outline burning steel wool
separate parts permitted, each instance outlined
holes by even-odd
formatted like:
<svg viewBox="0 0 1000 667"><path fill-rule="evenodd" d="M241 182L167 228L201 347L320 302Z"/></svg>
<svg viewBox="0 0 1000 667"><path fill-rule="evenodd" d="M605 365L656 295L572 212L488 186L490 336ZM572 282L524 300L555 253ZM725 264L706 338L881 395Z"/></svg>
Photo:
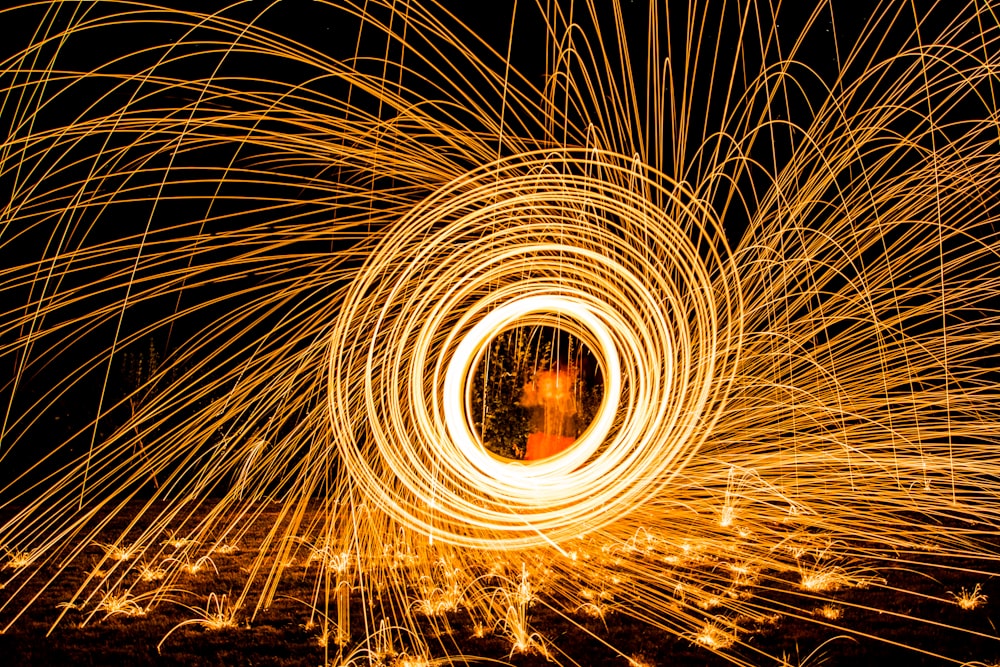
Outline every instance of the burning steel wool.
<svg viewBox="0 0 1000 667"><path fill-rule="evenodd" d="M792 664L793 658L761 642L769 627L804 619L830 637L895 641L858 618L867 611L989 642L997 630L930 610L930 601L969 615L990 609L986 583L998 568L1000 380L1000 25L991 3L885 3L861 10L836 3L520 1L488 10L418 1L241 2L220 9L104 0L40 2L0 12L0 363L3 369L0 442L0 630L8 634L40 617L52 634L118 617L146 619L180 609L184 616L148 642L164 654L189 630L240 631L292 599L329 665L423 664L532 659L571 665L574 636L586 636L624 666L656 663L601 631L619 616L737 665ZM520 458L493 451L483 435L507 414L483 398L503 385L497 405L544 408L542 423ZM585 349L600 386L589 423L580 423L582 365L541 348L541 332ZM911 645L914 654L984 665L1000 657L997 641L991 654L967 656L962 645ZM897 583L902 571L934 581L958 572L966 583L928 592ZM847 594L861 590L913 601L900 609ZM206 575L223 583L205 596L191 593ZM511 331L535 341L505 355ZM539 619L543 611L572 630L553 633ZM306 580L304 599L287 591ZM499 652L476 642L500 638Z"/></svg>

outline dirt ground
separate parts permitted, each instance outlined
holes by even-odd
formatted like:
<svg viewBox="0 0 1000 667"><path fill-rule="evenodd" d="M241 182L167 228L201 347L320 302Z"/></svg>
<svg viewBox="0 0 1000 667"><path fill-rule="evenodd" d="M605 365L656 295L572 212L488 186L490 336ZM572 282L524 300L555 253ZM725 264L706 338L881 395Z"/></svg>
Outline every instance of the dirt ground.
<svg viewBox="0 0 1000 667"><path fill-rule="evenodd" d="M378 654L386 665L454 664L575 665L583 666L726 665L730 664L815 666L820 665L1000 665L1000 642L996 628L1000 591L996 581L955 568L903 564L883 566L884 585L849 588L817 596L817 605L834 605L842 616L834 621L801 616L802 595L778 575L760 582L770 612L764 622L749 623L740 630L739 642L723 655L712 653L705 641L655 628L632 617L642 615L642 609L624 610L609 604L603 618L558 606L541 593L528 609L528 626L543 639L548 655L536 650L520 653L502 631L482 632L462 606L429 617L414 613L428 650L422 654L400 644ZM364 602L357 590L350 593L351 629L341 648L329 636L325 644L315 610L307 601L315 598L316 568L306 563L291 565L272 606L253 615L247 610L236 614L231 625L215 629L209 621L242 586L253 560L253 540L260 537L269 517L263 515L260 533L247 532L238 550L214 554L155 605L146 606L158 584L132 586L134 607L125 600L119 610L99 602L110 591L96 588L90 601L72 597L94 563L99 562L104 549L97 542L69 567L58 572L52 564L30 578L31 566L0 571L0 604L52 580L32 606L0 636L0 665L255 665L367 665L374 652L371 614L364 614ZM978 584L980 600L973 609L961 609L950 594ZM6 605L0 612L0 620L7 626L24 605ZM910 616L926 619L922 624L909 620Z"/></svg>

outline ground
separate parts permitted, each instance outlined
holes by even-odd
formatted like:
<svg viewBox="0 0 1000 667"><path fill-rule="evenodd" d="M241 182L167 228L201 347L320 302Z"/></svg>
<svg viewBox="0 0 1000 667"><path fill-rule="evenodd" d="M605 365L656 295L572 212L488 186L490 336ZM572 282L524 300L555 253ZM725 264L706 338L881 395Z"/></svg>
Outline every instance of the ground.
<svg viewBox="0 0 1000 667"><path fill-rule="evenodd" d="M79 607L64 608L79 584L105 551L98 541L87 547L83 558L60 573L26 614L0 636L0 662L6 665L311 665L338 664L338 649L332 637L324 648L319 624L309 621L317 564L292 563L275 603L252 618L242 612L227 620L229 596L241 591L257 540L275 516L277 505L262 513L259 532L249 531L237 550L213 553L161 602L141 615L128 615L144 608L143 592L157 588L155 583L133 587L134 599L107 599L101 608L96 599ZM994 619L1000 591L996 581L961 570L915 565L902 558L897 566L879 569L886 586L850 588L817 596L817 609L829 603L843 615L833 623L846 625L860 632L853 636L824 625L820 615L807 618L780 612L741 628L739 656L750 664L781 665L763 654L787 658L787 665L887 665L1000 664L1000 645ZM418 616L432 656L474 656L526 666L552 664L591 666L612 665L728 665L729 660L706 649L710 637L679 636L648 626L610 605L603 619L586 614L587 609L563 609L550 605L542 593L528 607L529 625L549 645L550 655L513 650L510 640L499 632L478 637L474 623L462 607L433 617ZM340 655L341 662L364 651L365 622L358 593L351 596L351 637ZM802 607L801 597L791 592L794 583L775 576L762 592L772 609ZM6 591L17 591L31 569L7 567L3 572ZM956 602L964 587L972 609L964 609ZM20 607L4 608L0 619L7 623ZM955 664L926 654L921 650L953 656ZM50 634L51 623L65 610L65 617ZM45 565L40 575L56 574L55 566ZM932 621L918 624L905 618L912 615ZM400 662L406 648L396 645L396 660ZM958 632L947 626L960 625L972 632ZM450 664L465 664L454 657Z"/></svg>

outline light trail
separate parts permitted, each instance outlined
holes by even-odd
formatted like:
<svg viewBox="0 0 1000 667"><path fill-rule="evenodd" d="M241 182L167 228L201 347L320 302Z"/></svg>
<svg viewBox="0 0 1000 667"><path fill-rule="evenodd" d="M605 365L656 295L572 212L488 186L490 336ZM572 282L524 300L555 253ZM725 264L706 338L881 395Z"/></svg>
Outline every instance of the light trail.
<svg viewBox="0 0 1000 667"><path fill-rule="evenodd" d="M560 653L530 619L538 600L584 627L581 615L627 614L745 664L767 663L749 631L773 617L811 618L837 632L867 637L835 595L837 588L893 589L887 574L900 566L969 571L968 586L937 601L974 600L997 567L1000 287L999 25L987 2L918 8L892 2L850 17L824 3L771 10L748 0L724 6L579 2L520 3L513 24L479 34L436 3L338 0L313 4L317 21L300 21L294 3L236 3L213 14L106 0L99 3L48 2L0 11L0 29L12 32L0 53L0 358L4 371L0 466L12 471L0 490L0 545L6 554L0 628L14 628L60 578L98 551L103 552L69 603L95 621L106 613L152 613L207 558L231 552L270 499L280 503L238 591L213 595L188 624L227 627L272 605L293 561L315 578L312 613L326 617L331 660L388 660L390 649L441 660L458 650L425 636L421 619L465 614L479 631L507 636L513 651ZM540 462L507 461L483 447L472 414L473 375L492 339L521 325L560 328L593 350L605 381L599 415L573 447ZM141 373L117 382L118 367L149 349ZM125 526L110 544L102 536L114 521Z"/></svg>
<svg viewBox="0 0 1000 667"><path fill-rule="evenodd" d="M596 530L664 489L705 438L705 403L723 401L727 386L718 379L739 357L728 328L740 294L717 298L708 271L684 227L707 235L698 222L707 214L687 202L680 186L664 192L687 217L675 221L644 203L622 183L642 179L629 160L592 150L580 154L519 156L509 164L484 167L417 207L390 232L347 291L330 345L329 395L339 454L364 494L410 529L468 548L529 548L578 536L582 524ZM590 432L563 454L528 464L496 461L474 436L469 415L471 372L489 339L515 324L555 324L590 344L606 373L606 403ZM607 176L600 180L571 173L600 168ZM717 256L716 273L733 270ZM644 245L635 244L634 230L644 230Z"/></svg>

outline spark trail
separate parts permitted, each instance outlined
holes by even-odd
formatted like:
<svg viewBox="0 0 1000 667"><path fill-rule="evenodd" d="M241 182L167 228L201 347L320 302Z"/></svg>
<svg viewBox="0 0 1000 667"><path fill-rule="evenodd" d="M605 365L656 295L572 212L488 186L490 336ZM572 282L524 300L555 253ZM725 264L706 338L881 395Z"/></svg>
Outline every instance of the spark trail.
<svg viewBox="0 0 1000 667"><path fill-rule="evenodd" d="M996 569L997 352L1000 28L989 4L882 4L859 19L824 3L772 12L758 3L626 6L616 3L519 3L496 34L435 3L339 0L312 6L304 23L297 3L237 3L211 14L131 2L47 2L0 12L0 23L15 27L0 57L0 235L0 357L4 370L0 464L5 467L0 535L12 573L0 603L6 628L29 613L46 567L61 571L77 560L112 520L127 518L128 528L69 603L97 608L101 594L150 613L214 546L231 545L268 499L281 508L238 592L213 598L192 624L223 623L268 607L282 589L283 563L296 556L318 562L313 606L339 619L330 641L375 663L404 643L411 655L447 655L423 636L416 616L457 613L509 638L513 651L559 652L529 621L533 600L568 612L629 614L747 664L766 661L741 628L773 615L811 616L835 588L887 585L882 571L894 557L991 574ZM496 335L517 326L554 326L593 350L605 381L597 417L572 448L539 462L507 461L484 448L471 415L472 374ZM152 341L162 356L131 384L116 380L120 367ZM844 633L866 634L832 611L821 620ZM361 605L367 628L350 627L350 605ZM157 565L166 534L185 538ZM51 426L70 403L69 427ZM317 39L317 25L333 26L333 38Z"/></svg>

